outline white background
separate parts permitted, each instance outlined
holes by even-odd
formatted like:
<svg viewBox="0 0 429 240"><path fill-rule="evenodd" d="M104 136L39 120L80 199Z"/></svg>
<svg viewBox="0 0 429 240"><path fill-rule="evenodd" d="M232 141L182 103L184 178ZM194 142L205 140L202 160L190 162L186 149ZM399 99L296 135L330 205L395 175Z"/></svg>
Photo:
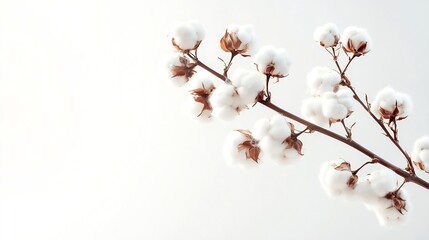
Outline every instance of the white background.
<svg viewBox="0 0 429 240"><path fill-rule="evenodd" d="M282 168L268 162L249 172L225 166L221 151L223 140L228 132L237 128L249 128L258 118L271 116L272 112L258 105L230 124L214 123L200 125L188 120L180 111L181 105L188 96L184 90L171 87L159 69L160 62L171 49L166 35L169 25L176 20L198 19L207 27L207 37L200 49L201 59L220 71L221 65L217 57L227 57L219 48L218 41L229 23L253 23L261 43L285 47L294 60L290 77L273 86L273 101L295 113L300 113L300 103L306 95L305 76L315 65L333 66L327 53L311 40L313 29L327 22L335 22L342 29L351 24L367 28L374 41L374 50L366 56L358 59L350 68L349 76L360 93L368 93L371 99L382 86L390 85L411 95L415 103L414 115L400 124L401 143L410 151L415 139L429 132L429 110L427 106L429 35L427 29L429 4L425 1L227 1L95 1L26 1L0 1L0 240L23 239L208 239L425 239L429 212L429 191L414 185L407 185L414 207L407 225L392 229L380 228L374 215L361 204L329 199L323 191L317 179L318 168L323 162L341 157L355 163L362 163L368 159L341 144L317 134L303 137L305 156L298 165ZM356 140L398 165L405 165L403 158L360 109L356 108L353 120L358 119L354 134ZM239 61L238 65L253 68L247 59ZM332 130L341 131L336 125Z"/></svg>

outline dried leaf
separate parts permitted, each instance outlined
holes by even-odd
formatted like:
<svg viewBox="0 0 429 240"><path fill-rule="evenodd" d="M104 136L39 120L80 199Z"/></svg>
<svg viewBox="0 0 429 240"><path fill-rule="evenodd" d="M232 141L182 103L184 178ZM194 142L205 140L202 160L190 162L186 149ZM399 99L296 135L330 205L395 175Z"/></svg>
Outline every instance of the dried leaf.
<svg viewBox="0 0 429 240"><path fill-rule="evenodd" d="M351 171L351 167L350 163L343 161L345 162L343 162L334 168L335 170L342 171Z"/></svg>
<svg viewBox="0 0 429 240"><path fill-rule="evenodd" d="M425 171L425 166L422 162L418 162L414 161L413 163L421 170Z"/></svg>

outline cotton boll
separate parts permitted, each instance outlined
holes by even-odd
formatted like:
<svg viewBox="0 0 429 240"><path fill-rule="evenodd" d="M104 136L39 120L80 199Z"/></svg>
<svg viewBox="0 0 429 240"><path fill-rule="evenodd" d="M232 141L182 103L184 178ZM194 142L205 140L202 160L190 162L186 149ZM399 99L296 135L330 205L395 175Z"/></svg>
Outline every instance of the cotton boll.
<svg viewBox="0 0 429 240"><path fill-rule="evenodd" d="M414 146L413 151L411 156L413 161L418 168L426 172L429 172L429 137L425 136L418 139L414 144Z"/></svg>
<svg viewBox="0 0 429 240"><path fill-rule="evenodd" d="M249 25L243 25L241 26L233 24L229 25L224 36L222 38L220 42L221 43L221 47L224 51L229 52L236 54L241 54L245 56L248 56L254 53L257 47L256 35L254 31L253 26Z"/></svg>
<svg viewBox="0 0 429 240"><path fill-rule="evenodd" d="M366 30L358 27L350 26L345 29L343 34L341 38L341 41L344 51L352 53L357 56L359 56L363 55L367 53L371 50L372 46L372 42L370 37Z"/></svg>
<svg viewBox="0 0 429 240"><path fill-rule="evenodd" d="M252 129L252 131L253 137L259 141L268 135L268 131L270 130L270 120L266 118L262 118L264 119L259 119L254 125Z"/></svg>
<svg viewBox="0 0 429 240"><path fill-rule="evenodd" d="M317 125L322 126L327 126L329 122L329 119L325 117L322 111L323 101L321 97L311 97L304 100L302 106L302 113L305 118L306 119L311 122Z"/></svg>
<svg viewBox="0 0 429 240"><path fill-rule="evenodd" d="M227 137L225 141L223 150L225 159L229 165L233 165L239 166L243 168L249 168L254 167L258 165L254 160L250 159L247 158L245 150L239 150L239 145L246 141L247 140L246 136L241 133L237 131L232 131Z"/></svg>
<svg viewBox="0 0 429 240"><path fill-rule="evenodd" d="M195 72L194 69L196 67L195 63L191 62L191 60L185 56L181 54L175 54L170 55L166 61L166 65L165 65L168 71L171 82L172 83L176 86L182 86L188 82L193 76Z"/></svg>
<svg viewBox="0 0 429 240"><path fill-rule="evenodd" d="M287 76L289 73L291 61L285 49L277 49L271 46L262 47L254 57L254 63L256 64L257 68L261 73L275 77L281 78Z"/></svg>
<svg viewBox="0 0 429 240"><path fill-rule="evenodd" d="M382 226L391 227L400 225L406 222L410 213L412 210L412 205L409 199L408 193L403 189L397 192L397 197L404 201L405 205L403 209L398 210L394 205L391 199L383 198L379 198L377 202L373 206L372 208L379 222Z"/></svg>
<svg viewBox="0 0 429 240"><path fill-rule="evenodd" d="M384 197L387 193L395 191L398 187L398 181L396 177L391 170L383 169L382 170L374 171L366 175L365 179L368 181L375 194L380 197Z"/></svg>
<svg viewBox="0 0 429 240"><path fill-rule="evenodd" d="M258 95L263 91L264 87L264 83L265 79L264 76L257 72L250 71L243 69L239 69L235 72L231 78L232 84L237 88L237 92L243 104L254 104Z"/></svg>
<svg viewBox="0 0 429 240"><path fill-rule="evenodd" d="M393 117L398 119L407 117L410 113L412 109L412 105L411 100L409 96L405 94L397 92L393 89L388 86L377 93L374 101L371 105L371 111L375 115L380 118L389 119ZM394 109L397 108L399 112L395 113Z"/></svg>
<svg viewBox="0 0 429 240"><path fill-rule="evenodd" d="M329 196L334 197L342 195L344 196L347 195L351 196L353 192L353 188L348 184L352 175L351 171L345 170L337 170L336 168L343 163L339 161L330 161L323 164L320 171L319 175L319 179L324 189L325 189Z"/></svg>
<svg viewBox="0 0 429 240"><path fill-rule="evenodd" d="M326 67L316 67L311 70L311 71L307 76L307 84L310 89L310 92L312 96L320 96L324 94L322 93L329 92L334 92L338 90L340 82L341 82L341 78L339 74L333 70Z"/></svg>
<svg viewBox="0 0 429 240"><path fill-rule="evenodd" d="M174 24L174 25L171 31L171 34L173 45L176 49L183 52L184 51L193 50L197 48L203 39L205 35L205 31L201 24L196 21L192 21L190 22L182 22Z"/></svg>
<svg viewBox="0 0 429 240"><path fill-rule="evenodd" d="M339 30L337 26L332 23L328 23L324 25L317 28L316 29L313 35L314 40L320 44L322 46L326 48L335 47L338 43L340 36Z"/></svg>
<svg viewBox="0 0 429 240"><path fill-rule="evenodd" d="M268 132L269 135L275 140L282 142L287 138L291 136L291 130L287 121L283 116L279 115L276 115L271 118L270 123L270 128Z"/></svg>
<svg viewBox="0 0 429 240"><path fill-rule="evenodd" d="M323 102L322 109L323 115L327 118L332 122L336 122L344 119L349 116L352 111L353 101L353 97L351 93L346 89L342 89L335 93L331 92L327 92L323 94Z"/></svg>

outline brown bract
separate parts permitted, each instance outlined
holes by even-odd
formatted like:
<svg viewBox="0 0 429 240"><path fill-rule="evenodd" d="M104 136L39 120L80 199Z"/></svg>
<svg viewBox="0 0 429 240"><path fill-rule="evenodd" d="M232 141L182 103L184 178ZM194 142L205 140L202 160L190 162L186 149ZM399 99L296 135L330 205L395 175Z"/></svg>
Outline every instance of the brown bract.
<svg viewBox="0 0 429 240"><path fill-rule="evenodd" d="M294 133L295 131L295 127L292 123L288 123L291 130L291 136L290 136L283 141L283 143L287 145L286 149L290 149L292 148L296 150L302 157L303 155L302 151L303 145L302 141L298 139L296 134Z"/></svg>
<svg viewBox="0 0 429 240"><path fill-rule="evenodd" d="M387 208L394 208L400 212L401 214L405 214L403 212L403 210L407 211L406 206L406 200L402 199L399 195L398 197L398 191L394 191L396 192L391 192L387 194L386 194L385 198L391 200L391 204L393 204L389 207Z"/></svg>
<svg viewBox="0 0 429 240"><path fill-rule="evenodd" d="M246 130L235 130L237 131L244 135L246 139L245 140L244 142L238 145L238 151L245 151L246 157L248 159L250 159L256 162L258 162L260 153L260 149L257 144L257 142L252 136L250 131Z"/></svg>
<svg viewBox="0 0 429 240"><path fill-rule="evenodd" d="M226 52L230 52L234 54L240 54L244 56L250 56L245 54L248 50L248 44L246 44L241 50L240 47L242 43L242 42L238 37L236 32L230 32L226 31L223 37L221 38L220 43L221 48Z"/></svg>
<svg viewBox="0 0 429 240"><path fill-rule="evenodd" d="M365 41L360 42L356 49L354 46L352 40L349 39L347 42L346 46L343 46L343 50L346 52L348 52L352 53L357 57L361 56L367 53L369 51L365 48L367 48L367 42Z"/></svg>
<svg viewBox="0 0 429 240"><path fill-rule="evenodd" d="M340 171L346 171L351 172L352 175L350 177L347 182L347 186L350 188L354 189L358 181L358 177L357 175L352 173L351 168L351 167L350 163L343 161L345 162L343 162L334 168L335 170Z"/></svg>
<svg viewBox="0 0 429 240"><path fill-rule="evenodd" d="M214 87L206 88L203 83L202 88L195 89L190 91L195 101L200 103L203 104L203 107L201 111L198 115L197 117L201 116L202 113L207 110L211 112L212 110L212 108L209 102L209 98L211 93L214 89Z"/></svg>
<svg viewBox="0 0 429 240"><path fill-rule="evenodd" d="M422 162L418 162L414 161L413 163L421 170L422 170L428 173L429 173L429 172L428 172L425 170L425 166Z"/></svg>
<svg viewBox="0 0 429 240"><path fill-rule="evenodd" d="M184 49L180 48L180 46L176 43L174 38L172 38L172 44L175 48L177 50L184 53L188 53L189 51L196 50L198 48L202 41L200 40L201 41L197 41L197 42L193 48L189 49Z"/></svg>
<svg viewBox="0 0 429 240"><path fill-rule="evenodd" d="M256 67L259 72L263 72L266 76L277 78L281 78L286 77L286 75L278 74L273 74L276 68L275 69L275 64L271 62L264 68L266 69L260 69L260 67L259 65L255 63ZM264 71L261 71L262 70Z"/></svg>
<svg viewBox="0 0 429 240"><path fill-rule="evenodd" d="M196 63L192 63L189 59L183 56L180 56L179 59L181 65L177 66L175 65L172 66L170 70L171 74L171 78L182 76L185 77L186 81L190 81L188 80L197 72L193 69L198 65Z"/></svg>

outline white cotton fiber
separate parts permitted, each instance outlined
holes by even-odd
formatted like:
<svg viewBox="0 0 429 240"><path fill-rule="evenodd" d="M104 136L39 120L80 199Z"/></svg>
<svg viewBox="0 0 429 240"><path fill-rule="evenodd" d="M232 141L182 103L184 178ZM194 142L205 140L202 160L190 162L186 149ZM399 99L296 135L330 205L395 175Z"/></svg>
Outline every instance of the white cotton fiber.
<svg viewBox="0 0 429 240"><path fill-rule="evenodd" d="M339 30L337 26L332 23L328 23L324 25L317 28L316 29L313 35L313 39L317 42L322 46L326 48L335 47L338 43L340 36Z"/></svg>
<svg viewBox="0 0 429 240"><path fill-rule="evenodd" d="M311 95L315 97L323 95L323 93L328 92L334 92L338 90L341 79L340 75L335 71L327 67L314 67L307 76L307 84L310 90Z"/></svg>
<svg viewBox="0 0 429 240"><path fill-rule="evenodd" d="M266 75L269 75L280 78L288 75L290 70L291 62L290 58L284 48L277 49L272 46L263 46L254 57L254 63L256 64L258 71Z"/></svg>
<svg viewBox="0 0 429 240"><path fill-rule="evenodd" d="M328 125L329 121L329 119L325 117L322 110L323 104L323 99L320 97L311 97L309 98L308 98L303 101L301 111L305 119L317 125L324 127Z"/></svg>
<svg viewBox="0 0 429 240"><path fill-rule="evenodd" d="M360 28L352 26L350 26L345 29L340 41L341 41L343 48L346 52L354 53L358 56L368 53L372 48L372 41L369 35L365 29Z"/></svg>

